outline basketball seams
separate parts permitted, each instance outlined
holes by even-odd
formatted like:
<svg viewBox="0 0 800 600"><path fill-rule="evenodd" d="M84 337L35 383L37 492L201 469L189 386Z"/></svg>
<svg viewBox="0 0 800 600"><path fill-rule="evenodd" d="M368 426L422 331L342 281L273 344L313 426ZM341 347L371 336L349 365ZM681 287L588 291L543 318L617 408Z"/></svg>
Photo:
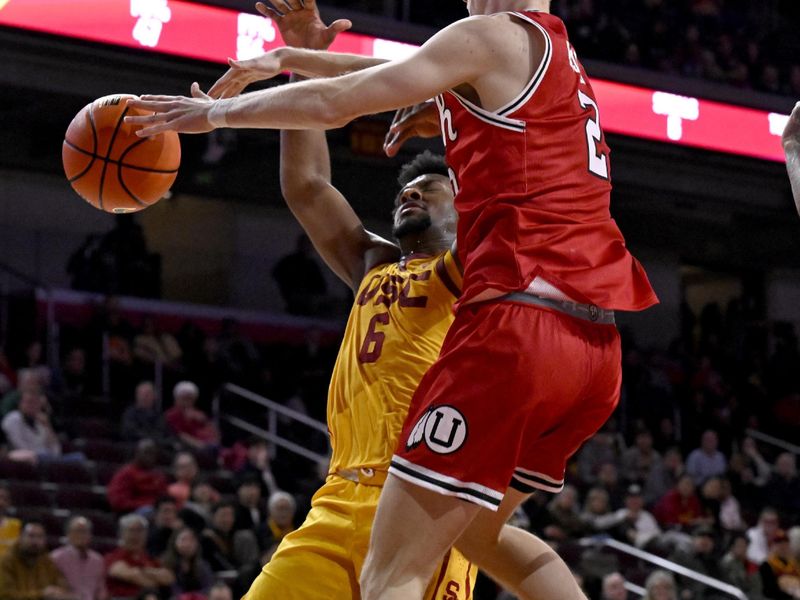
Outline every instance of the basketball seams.
<svg viewBox="0 0 800 600"><path fill-rule="evenodd" d="M92 158L88 165L80 173L68 179L68 183L73 183L88 173L94 164L96 159L99 158L96 153L97 149L98 141L96 129L91 108L87 113L92 133L93 147L93 151L90 153L86 153L76 145L71 143L65 138L64 142L69 146L75 150L90 155Z"/></svg>
<svg viewBox="0 0 800 600"><path fill-rule="evenodd" d="M99 187L98 198L99 208L103 210L103 192L108 163L115 141L124 119L128 111L127 103L125 108L120 115L117 121L117 123L110 139L101 174Z"/></svg>
<svg viewBox="0 0 800 600"><path fill-rule="evenodd" d="M159 174L171 174L179 172L179 168L171 169L157 169L148 167L144 167L124 162L120 160L108 159L108 163L118 165L123 168ZM67 139L63 140L69 147L78 152L87 156L91 156L95 159L105 160L97 154L86 150L71 142ZM132 145L135 146L138 142Z"/></svg>

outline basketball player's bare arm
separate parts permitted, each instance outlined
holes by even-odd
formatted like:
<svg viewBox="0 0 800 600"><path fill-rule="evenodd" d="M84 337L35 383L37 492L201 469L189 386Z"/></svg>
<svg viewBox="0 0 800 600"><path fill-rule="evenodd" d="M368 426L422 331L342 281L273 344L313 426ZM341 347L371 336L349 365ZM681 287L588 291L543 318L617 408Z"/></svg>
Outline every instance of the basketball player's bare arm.
<svg viewBox="0 0 800 600"><path fill-rule="evenodd" d="M793 111L783 135L783 145L786 156L787 168L792 188L795 204L798 212L800 215L800 102L798 102Z"/></svg>
<svg viewBox="0 0 800 600"><path fill-rule="evenodd" d="M243 128L303 129L324 129L342 126L357 116L382 112L423 102L450 88L467 83L476 91L485 108L492 109L509 100L507 90L520 90L529 77L530 65L522 64L516 71L520 43L526 43L527 35L522 28L510 25L510 19L501 15L472 17L458 22L438 33L410 57L332 79L321 79L264 90L229 99L215 101L204 95L194 86L193 97L146 96L129 104L157 114L151 116L129 117L126 121L145 126L138 135L147 136L170 130L187 133L204 133L220 126ZM538 63L542 55L531 58ZM499 70L498 65L508 66Z"/></svg>
<svg viewBox="0 0 800 600"><path fill-rule="evenodd" d="M304 229L325 262L351 288L356 289L374 261L388 262L399 259L399 247L366 231L362 223L342 194L332 185L330 158L326 137L324 131L308 130L281 131L280 162L281 187L286 203ZM325 50L340 32L324 25L313 0L306 0L305 4L273 18L288 46Z"/></svg>
<svg viewBox="0 0 800 600"><path fill-rule="evenodd" d="M214 99L238 96L249 84L273 78L286 70L310 78L323 77L334 77L383 64L387 60L342 53L331 53L326 51L338 34L351 28L352 24L349 20L340 19L327 26L321 21L315 0L286 0L285 4L276 2L270 7L262 2L256 3L255 7L260 14L271 19L276 24L287 47L274 50L252 59L239 61L229 59L229 69L207 92ZM293 46L291 41L301 38L311 40L314 45Z"/></svg>

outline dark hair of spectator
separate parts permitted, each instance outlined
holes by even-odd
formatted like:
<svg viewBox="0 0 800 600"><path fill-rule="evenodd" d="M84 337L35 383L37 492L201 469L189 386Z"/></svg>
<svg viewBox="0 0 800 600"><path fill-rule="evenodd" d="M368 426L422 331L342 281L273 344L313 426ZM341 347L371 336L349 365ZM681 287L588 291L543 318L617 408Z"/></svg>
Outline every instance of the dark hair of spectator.
<svg viewBox="0 0 800 600"><path fill-rule="evenodd" d="M158 498L154 504L154 511L158 511L161 506L165 504L173 504L177 506L178 503L176 499L169 495L165 495Z"/></svg>
<svg viewBox="0 0 800 600"><path fill-rule="evenodd" d="M237 504L232 500L224 499L214 505L212 510L212 514L216 514L220 509L229 508L236 510Z"/></svg>
<svg viewBox="0 0 800 600"><path fill-rule="evenodd" d="M398 178L399 186L402 188L422 175L431 174L435 174L449 177L449 169L443 157L426 150L418 155L411 161L402 166Z"/></svg>

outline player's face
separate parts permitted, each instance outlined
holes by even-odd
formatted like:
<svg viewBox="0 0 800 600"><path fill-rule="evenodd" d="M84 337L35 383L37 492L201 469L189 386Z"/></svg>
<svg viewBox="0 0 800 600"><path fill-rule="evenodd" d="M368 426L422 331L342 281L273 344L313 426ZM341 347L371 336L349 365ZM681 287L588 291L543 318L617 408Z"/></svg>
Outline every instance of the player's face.
<svg viewBox="0 0 800 600"><path fill-rule="evenodd" d="M395 199L395 206L393 214L393 234L398 240L408 235L423 233L429 229L434 228L444 233L454 234L457 217L453 204L454 196L449 179L443 175L433 174L425 174L412 181L404 187Z"/></svg>

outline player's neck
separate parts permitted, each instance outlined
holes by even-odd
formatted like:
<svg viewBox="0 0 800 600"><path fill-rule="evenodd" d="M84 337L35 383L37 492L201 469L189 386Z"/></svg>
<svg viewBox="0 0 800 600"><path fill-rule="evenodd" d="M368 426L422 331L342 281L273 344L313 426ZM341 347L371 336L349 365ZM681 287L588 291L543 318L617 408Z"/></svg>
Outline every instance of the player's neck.
<svg viewBox="0 0 800 600"><path fill-rule="evenodd" d="M400 249L403 257L407 257L415 254L434 255L441 253L452 247L453 243L453 235L444 235L440 232L430 230L417 234L408 235L399 240Z"/></svg>
<svg viewBox="0 0 800 600"><path fill-rule="evenodd" d="M488 15L503 12L509 12L527 10L537 10L543 12L550 12L550 8L551 0L470 0L469 5L469 11L471 15Z"/></svg>

